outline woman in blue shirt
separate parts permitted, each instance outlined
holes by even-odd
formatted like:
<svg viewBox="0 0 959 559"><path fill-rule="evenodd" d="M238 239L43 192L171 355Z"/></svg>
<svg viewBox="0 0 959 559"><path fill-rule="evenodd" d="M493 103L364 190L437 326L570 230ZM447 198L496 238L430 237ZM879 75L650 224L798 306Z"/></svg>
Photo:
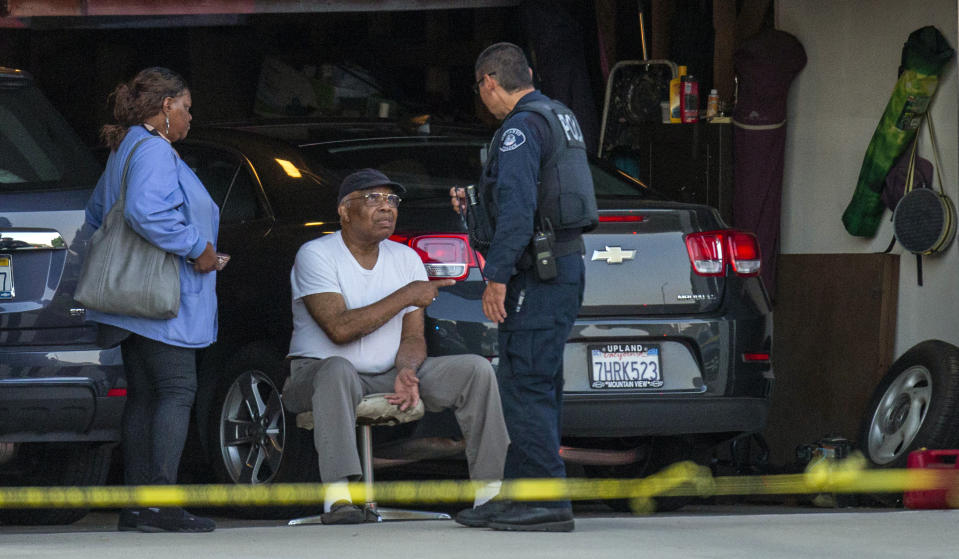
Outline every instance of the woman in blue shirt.
<svg viewBox="0 0 959 559"><path fill-rule="evenodd" d="M218 233L219 210L196 175L180 158L171 144L186 137L190 127L192 98L184 79L168 69L156 67L142 70L130 82L120 84L111 95L116 123L103 126L100 137L111 150L105 169L86 207L86 222L97 229L120 195L123 169L129 159L124 219L139 235L160 248L179 257L181 300L178 316L170 319L149 319L87 310L88 319L100 324L105 333L119 334L128 387L123 419L124 476L128 485L175 484L197 383L195 350L214 343L217 331L215 281L218 262L214 246ZM118 525L119 530L194 532L213 531L215 523L173 506L121 510Z"/></svg>

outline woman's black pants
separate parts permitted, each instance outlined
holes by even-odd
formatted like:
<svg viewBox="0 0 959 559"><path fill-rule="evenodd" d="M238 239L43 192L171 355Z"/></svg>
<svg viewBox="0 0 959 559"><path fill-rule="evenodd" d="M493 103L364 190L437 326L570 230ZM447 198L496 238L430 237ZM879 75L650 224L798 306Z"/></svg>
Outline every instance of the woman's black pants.
<svg viewBox="0 0 959 559"><path fill-rule="evenodd" d="M132 333L121 345L128 387L123 419L123 451L125 484L130 485L160 485L176 483L178 468L188 429L191 407L194 401L197 383L195 349L173 346Z"/></svg>

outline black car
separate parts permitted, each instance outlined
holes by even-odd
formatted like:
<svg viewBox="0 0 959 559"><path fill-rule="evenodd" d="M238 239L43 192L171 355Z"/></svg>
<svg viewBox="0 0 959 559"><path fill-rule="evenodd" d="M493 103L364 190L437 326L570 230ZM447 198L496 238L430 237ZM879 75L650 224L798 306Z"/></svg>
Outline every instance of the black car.
<svg viewBox="0 0 959 559"><path fill-rule="evenodd" d="M84 228L84 207L101 171L100 165L25 72L0 67L0 485L98 485L106 481L112 448L118 442L125 391L119 348L101 349L96 344L96 327L84 322L84 309L71 299L90 232ZM82 517L87 511L75 509L46 509L14 510L0 508L0 523L69 523Z"/></svg>
<svg viewBox="0 0 959 559"><path fill-rule="evenodd" d="M406 186L394 240L410 245L421 255L430 276L458 279L426 309L427 344L431 355L478 353L497 363L496 327L483 316L480 300L484 286L481 256L470 248L462 219L450 210L448 188L475 182L488 148L490 131L467 127L331 120L321 122L251 123L196 128L176 149L209 189L222 211L218 250L233 255L228 267L218 275L220 340L202 355L197 406L198 459L210 465L218 481L246 483L316 479L316 465L311 436L284 413L277 390L283 379L281 361L287 351L292 325L289 275L296 251L304 242L338 229L335 195L341 178L360 167L375 167ZM772 318L769 300L759 277L758 245L752 234L729 229L713 208L663 201L620 171L593 160L591 165L600 211L600 226L586 236L586 299L566 346L562 453L568 463L582 464L589 475L641 476L717 443L764 429L773 381L771 360ZM391 443L376 451L382 465L443 456L457 450L455 423L439 414L373 439Z"/></svg>

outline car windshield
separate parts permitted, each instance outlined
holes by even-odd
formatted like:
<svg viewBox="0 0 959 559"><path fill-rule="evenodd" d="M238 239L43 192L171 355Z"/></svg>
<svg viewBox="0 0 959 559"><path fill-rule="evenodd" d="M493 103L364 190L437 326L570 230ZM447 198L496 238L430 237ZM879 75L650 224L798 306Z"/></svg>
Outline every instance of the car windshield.
<svg viewBox="0 0 959 559"><path fill-rule="evenodd" d="M632 198L655 199L665 199L661 194L648 188L645 184L623 171L618 169L610 163L604 160L590 159L590 169L594 183L594 187L597 198Z"/></svg>
<svg viewBox="0 0 959 559"><path fill-rule="evenodd" d="M378 169L395 181L405 186L407 191L402 197L409 200L415 199L448 198L450 186L463 186L476 183L487 147L485 143L464 141L445 141L413 142L400 140L369 143L343 143L318 145L305 148L305 153L311 167L331 169L346 174L356 169L370 167Z"/></svg>
<svg viewBox="0 0 959 559"><path fill-rule="evenodd" d="M96 183L100 170L95 160L70 127L33 85L16 85L8 88L0 84L0 192L17 191L31 191L62 188L90 188Z"/></svg>
<svg viewBox="0 0 959 559"><path fill-rule="evenodd" d="M430 139L426 141L412 142L408 140L327 144L318 144L304 147L304 153L311 167L332 169L346 174L358 168L372 167L378 169L407 188L405 199L447 198L450 186L464 186L477 183L487 154L488 144L484 141ZM597 197L622 197L647 198L646 190L641 183L612 167L593 160L590 165Z"/></svg>

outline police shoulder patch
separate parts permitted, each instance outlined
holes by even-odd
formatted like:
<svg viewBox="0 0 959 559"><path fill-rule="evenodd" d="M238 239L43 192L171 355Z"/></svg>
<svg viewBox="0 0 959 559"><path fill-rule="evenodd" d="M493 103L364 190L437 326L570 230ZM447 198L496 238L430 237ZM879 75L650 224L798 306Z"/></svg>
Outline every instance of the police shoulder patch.
<svg viewBox="0 0 959 559"><path fill-rule="evenodd" d="M506 130L503 134L499 149L503 152L511 151L516 149L523 145L526 141L526 136L522 131L516 128L511 128Z"/></svg>

